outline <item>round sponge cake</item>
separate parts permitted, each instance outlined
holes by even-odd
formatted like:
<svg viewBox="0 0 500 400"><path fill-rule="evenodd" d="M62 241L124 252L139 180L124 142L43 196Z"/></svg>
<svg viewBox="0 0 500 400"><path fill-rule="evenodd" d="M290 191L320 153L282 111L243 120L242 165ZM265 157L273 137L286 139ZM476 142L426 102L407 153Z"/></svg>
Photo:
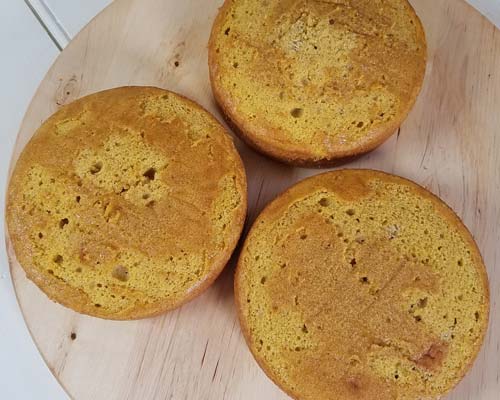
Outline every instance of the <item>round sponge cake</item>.
<svg viewBox="0 0 500 400"><path fill-rule="evenodd" d="M408 400L435 399L452 389L469 369L482 344L489 318L489 297L487 276L480 253L470 234L452 210L432 194L410 181L380 172L361 170L344 170L324 174L303 181L273 201L257 219L246 240L240 258L235 281L236 299L243 332L254 356L269 377L294 398L302 400Z"/></svg>
<svg viewBox="0 0 500 400"><path fill-rule="evenodd" d="M246 213L246 179L243 165L230 137L216 119L192 101L165 90L146 87L124 87L90 95L63 107L40 127L22 153L15 167L8 190L7 218L9 233L17 258L29 278L52 299L79 312L108 319L133 319L151 316L179 306L199 294L213 282L228 261L241 233Z"/></svg>
<svg viewBox="0 0 500 400"><path fill-rule="evenodd" d="M364 153L374 149L396 131L414 104L423 82L426 62L426 41L421 22L407 0L358 0L328 1L306 0L226 0L214 24L209 45L209 68L214 95L222 110L244 140L258 150L272 157L292 164L318 166L332 164L335 160Z"/></svg>

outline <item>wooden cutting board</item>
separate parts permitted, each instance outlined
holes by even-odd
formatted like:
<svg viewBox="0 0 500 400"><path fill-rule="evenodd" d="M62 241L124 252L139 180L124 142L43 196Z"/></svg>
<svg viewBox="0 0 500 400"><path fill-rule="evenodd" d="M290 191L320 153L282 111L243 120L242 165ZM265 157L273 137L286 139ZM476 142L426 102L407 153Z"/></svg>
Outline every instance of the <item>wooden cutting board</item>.
<svg viewBox="0 0 500 400"><path fill-rule="evenodd" d="M500 33L484 18L462 0L414 0L413 4L424 23L429 43L429 63L424 88L414 110L397 135L376 151L354 162L348 166L380 169L407 177L425 186L444 199L461 216L476 238L488 268L491 283L492 307L489 335L472 371L448 398L455 400L500 400L500 39ZM77 400L91 399L256 400L276 400L288 398L269 381L253 360L242 338L233 303L233 261L209 292L182 308L158 318L133 322L110 322L79 315L50 301L27 279L17 262L7 237L14 285L29 329L47 364L70 395ZM219 117L209 86L207 63L207 42L211 26L221 0L117 0L84 29L62 53L41 84L24 119L13 155L13 163L39 124L60 106L91 92L123 85L154 85L179 92L199 102ZM249 177L249 222L253 221L264 205L278 193L296 181L320 171L296 169L267 160L238 142Z"/></svg>

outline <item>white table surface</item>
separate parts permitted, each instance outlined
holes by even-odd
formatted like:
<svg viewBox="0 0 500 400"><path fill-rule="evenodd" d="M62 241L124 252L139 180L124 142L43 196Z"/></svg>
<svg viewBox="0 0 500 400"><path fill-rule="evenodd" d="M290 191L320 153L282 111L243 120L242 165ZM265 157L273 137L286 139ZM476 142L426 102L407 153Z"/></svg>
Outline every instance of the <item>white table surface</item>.
<svg viewBox="0 0 500 400"><path fill-rule="evenodd" d="M2 114L0 121L0 210L0 233L4 228L4 211L5 190L10 156L21 120L32 96L45 73L59 53L87 22L112 0L0 0L0 48L4 51L0 65L0 88L0 107ZM28 332L17 303L10 278L5 248L4 243L0 247L0 399L11 400L66 400L67 396L42 360ZM500 0L467 0L491 20L500 28Z"/></svg>

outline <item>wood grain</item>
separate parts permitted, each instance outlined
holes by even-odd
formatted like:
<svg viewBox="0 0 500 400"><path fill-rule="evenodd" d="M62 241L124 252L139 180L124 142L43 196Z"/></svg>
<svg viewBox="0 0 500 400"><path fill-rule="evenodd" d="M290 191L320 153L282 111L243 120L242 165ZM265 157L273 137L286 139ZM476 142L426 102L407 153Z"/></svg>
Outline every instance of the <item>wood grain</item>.
<svg viewBox="0 0 500 400"><path fill-rule="evenodd" d="M465 0L470 4L478 10L484 15L493 23L498 27L500 27L500 0Z"/></svg>
<svg viewBox="0 0 500 400"><path fill-rule="evenodd" d="M456 0L414 0L414 4L425 25L429 44L429 63L424 88L415 108L397 135L376 151L348 165L352 167L373 168L395 173L422 184L440 196L457 211L476 238L489 271L492 299L490 330L484 347L473 369L448 399L453 400L498 400L500 391L500 245L500 111L500 35L493 25L464 2ZM158 318L136 322L110 322L79 315L51 302L26 278L9 245L12 273L19 301L32 335L48 365L72 397L78 399L101 399L278 400L287 398L261 372L244 344L236 317L232 289L233 262L206 294L180 309ZM206 46L211 25L221 1L175 0L116 0L74 39L58 59L42 83L25 117L13 155L13 163L39 124L61 105L91 92L121 85L155 85L179 92L199 102L219 117L209 88ZM247 168L249 183L249 221L253 220L264 205L278 193L298 180L320 171L289 168L264 158L238 143Z"/></svg>

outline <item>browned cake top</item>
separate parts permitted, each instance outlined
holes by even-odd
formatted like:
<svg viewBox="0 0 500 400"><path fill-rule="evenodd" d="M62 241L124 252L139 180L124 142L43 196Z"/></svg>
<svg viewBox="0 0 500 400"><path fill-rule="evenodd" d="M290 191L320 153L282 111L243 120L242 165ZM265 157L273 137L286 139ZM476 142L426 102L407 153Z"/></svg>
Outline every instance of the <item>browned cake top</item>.
<svg viewBox="0 0 500 400"><path fill-rule="evenodd" d="M270 204L256 221L242 250L235 282L236 296L242 327L251 350L259 363L273 380L297 400L408 400L435 399L455 386L469 368L480 348L488 324L489 302L487 275L479 252L471 236L459 219L444 203L417 185L401 178L374 171L346 170L324 174L301 182Z"/></svg>
<svg viewBox="0 0 500 400"><path fill-rule="evenodd" d="M406 0L353 0L331 1L301 0L226 0L215 22L209 46L209 60L212 84L216 98L227 116L236 126L245 140L264 153L295 164L321 164L339 158L362 153L375 148L396 130L414 103L423 81L426 61L426 40L420 21Z"/></svg>
<svg viewBox="0 0 500 400"><path fill-rule="evenodd" d="M105 318L120 319L141 318L173 308L192 298L210 284L222 270L238 240L246 214L246 180L241 160L224 128L209 114L193 102L171 92L154 88L126 87L93 94L63 107L42 125L22 153L13 173L8 192L7 218L10 236L18 259L29 277L51 298L77 311Z"/></svg>

